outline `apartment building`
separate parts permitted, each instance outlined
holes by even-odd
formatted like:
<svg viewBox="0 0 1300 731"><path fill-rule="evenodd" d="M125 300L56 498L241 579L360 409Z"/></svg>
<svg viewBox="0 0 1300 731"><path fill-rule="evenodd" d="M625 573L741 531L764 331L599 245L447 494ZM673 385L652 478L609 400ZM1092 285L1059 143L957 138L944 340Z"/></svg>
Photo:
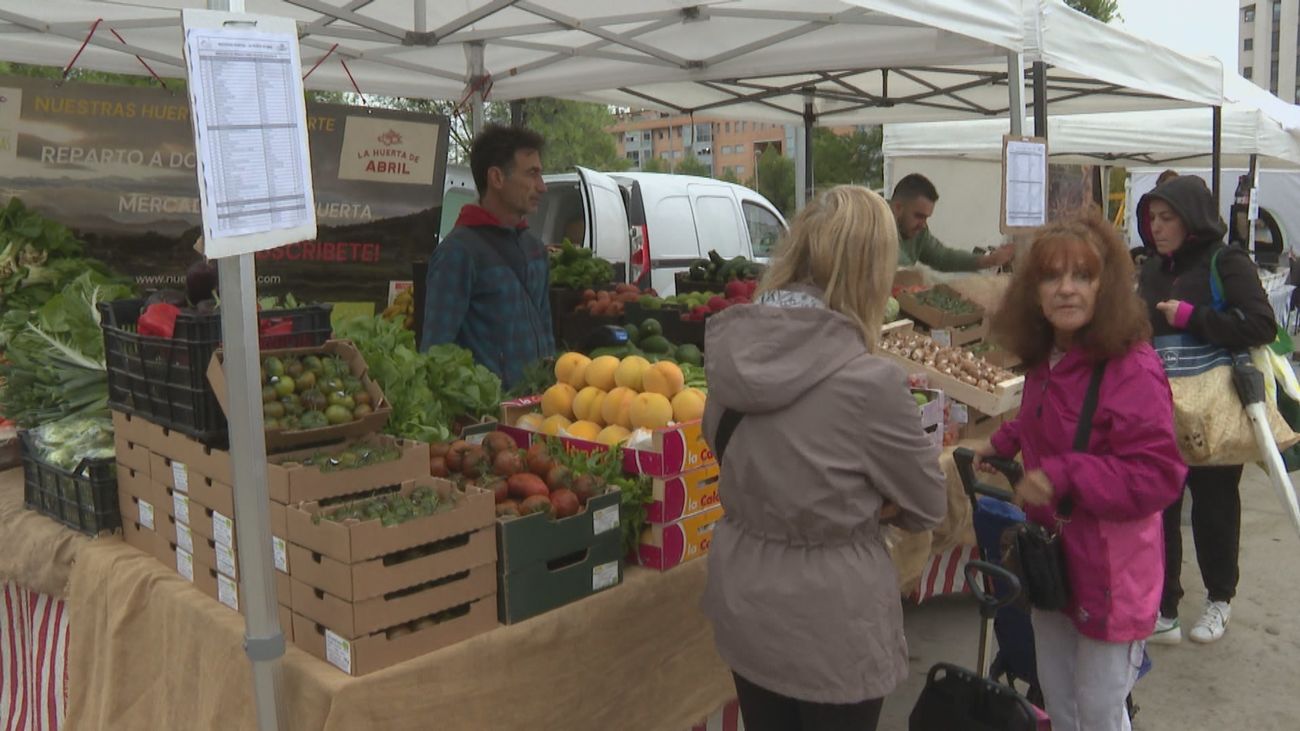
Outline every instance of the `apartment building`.
<svg viewBox="0 0 1300 731"><path fill-rule="evenodd" d="M643 169L651 159L658 158L664 169L670 171L691 155L709 168L716 177L729 171L738 179L745 180L752 176L758 159L768 146L773 146L783 154L793 156L795 126L764 122L741 121L699 116L675 115L653 111L636 111L619 115L617 122L606 129L615 137L620 154L627 158L634 170Z"/></svg>
<svg viewBox="0 0 1300 731"><path fill-rule="evenodd" d="M1300 0L1240 0L1239 29L1239 73L1287 102L1295 103L1300 95L1300 79L1297 75L1297 67L1300 60Z"/></svg>

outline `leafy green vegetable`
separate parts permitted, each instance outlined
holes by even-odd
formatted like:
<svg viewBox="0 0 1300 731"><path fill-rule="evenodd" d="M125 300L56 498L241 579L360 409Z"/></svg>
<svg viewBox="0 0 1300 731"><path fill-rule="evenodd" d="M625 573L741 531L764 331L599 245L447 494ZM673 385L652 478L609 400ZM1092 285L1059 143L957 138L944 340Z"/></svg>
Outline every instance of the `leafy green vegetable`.
<svg viewBox="0 0 1300 731"><path fill-rule="evenodd" d="M510 400L543 393L556 383L554 370L555 358L544 358L525 366L521 380L506 395Z"/></svg>
<svg viewBox="0 0 1300 731"><path fill-rule="evenodd" d="M501 383L494 373L474 363L470 352L454 345L434 346L424 353L418 351L413 333L403 328L400 322L386 320L381 317L358 317L342 321L335 329L335 337L352 340L366 360L370 377L380 385L393 409L386 431L393 435L428 442L446 441L452 437L451 428L453 421L460 417L479 418L497 413L501 399Z"/></svg>
<svg viewBox="0 0 1300 731"><path fill-rule="evenodd" d="M594 256L591 250L574 245L566 238L558 251L551 254L551 286L556 287L576 289L586 289L606 285L612 282L614 277L614 269L610 262Z"/></svg>
<svg viewBox="0 0 1300 731"><path fill-rule="evenodd" d="M114 458L115 452L114 435L111 422L107 417L82 417L74 416L45 424L33 430L36 447L42 459L55 466L65 470L74 470L83 459Z"/></svg>
<svg viewBox="0 0 1300 731"><path fill-rule="evenodd" d="M6 350L7 364L0 365L0 376L7 380L0 394L0 411L21 425L30 427L70 415L107 416L107 379L102 336L99 326L98 302L125 298L134 295L132 288L117 284L94 272L86 272L45 303L11 340Z"/></svg>
<svg viewBox="0 0 1300 731"><path fill-rule="evenodd" d="M380 520L383 526L396 525L413 519L451 510L456 507L458 494L452 491L446 498L430 487L420 487L407 496L395 493L347 503L341 507L313 515L313 523L319 524L322 519L332 522Z"/></svg>
<svg viewBox="0 0 1300 731"><path fill-rule="evenodd" d="M621 448L616 446L588 453L567 451L559 439L550 439L548 443L548 450L553 460L569 468L574 474L589 474L610 485L618 487L620 491L620 525L622 532L624 553L630 553L636 550L647 522L647 507L653 500L653 483L650 477L643 475L627 475L623 473L623 453Z"/></svg>

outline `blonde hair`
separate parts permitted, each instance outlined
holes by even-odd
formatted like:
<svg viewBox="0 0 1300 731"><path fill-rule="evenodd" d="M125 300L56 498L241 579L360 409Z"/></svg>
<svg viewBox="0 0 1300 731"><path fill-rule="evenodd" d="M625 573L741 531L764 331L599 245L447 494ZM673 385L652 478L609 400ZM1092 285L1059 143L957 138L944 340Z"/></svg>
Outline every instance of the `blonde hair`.
<svg viewBox="0 0 1300 731"><path fill-rule="evenodd" d="M760 287L763 292L785 289L792 284L809 284L821 290L827 307L848 317L859 327L868 350L875 352L897 262L898 250L897 227L886 200L863 186L840 185L820 194L797 215Z"/></svg>

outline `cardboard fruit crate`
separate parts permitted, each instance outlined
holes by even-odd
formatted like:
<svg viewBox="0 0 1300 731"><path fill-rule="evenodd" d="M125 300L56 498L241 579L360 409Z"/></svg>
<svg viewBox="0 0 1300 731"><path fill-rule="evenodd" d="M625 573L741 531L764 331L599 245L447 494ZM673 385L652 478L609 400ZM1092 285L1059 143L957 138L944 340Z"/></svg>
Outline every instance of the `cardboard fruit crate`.
<svg viewBox="0 0 1300 731"><path fill-rule="evenodd" d="M379 385L370 379L364 358L351 342L342 340L331 340L318 347L294 348L261 351L260 358L318 355L327 355L339 357L346 362L352 375L361 380L362 385L372 399L373 409L372 413L350 422L318 428L301 430L271 429L264 432L268 452L276 452L318 444L325 444L382 432L391 414L391 405L387 402ZM224 375L222 350L217 350L212 356L207 371L207 377L223 414L227 411L227 386Z"/></svg>
<svg viewBox="0 0 1300 731"><path fill-rule="evenodd" d="M710 509L667 524L651 524L642 534L637 553L637 560L640 565L663 571L707 554L715 525L724 516L721 504Z"/></svg>
<svg viewBox="0 0 1300 731"><path fill-rule="evenodd" d="M921 302L916 293L904 291L896 296L901 310L915 320L923 323L932 329L956 328L977 323L985 318L985 311L983 307L970 301L972 312L961 314L951 313ZM958 291L946 285L939 284L930 289L943 293L955 298L965 299Z"/></svg>
<svg viewBox="0 0 1300 731"><path fill-rule="evenodd" d="M970 385L959 379L918 362L892 353L882 348L878 354L897 362L909 373L924 375L931 386L944 392L946 398L965 404L985 414L998 415L1019 407L1024 386L1024 376L1017 376L996 384L992 392Z"/></svg>
<svg viewBox="0 0 1300 731"><path fill-rule="evenodd" d="M672 477L654 479L652 485L652 502L646 506L648 522L654 524L668 524L719 505L719 491L720 469L716 463Z"/></svg>
<svg viewBox="0 0 1300 731"><path fill-rule="evenodd" d="M486 491L471 487L461 492L450 482L437 477L406 481L400 488L400 494L409 495L420 487L431 486L444 496L459 495L458 504L451 510L417 518L391 526L383 526L380 520L336 522L326 520L314 521L314 517L319 513L333 509L336 505L322 506L318 501L287 507L286 514L289 542L345 564L351 565L418 547L445 538L473 531L478 527L491 524L495 518L494 497Z"/></svg>
<svg viewBox="0 0 1300 731"><path fill-rule="evenodd" d="M562 519L552 519L543 513L496 520L499 567L498 599L501 621L506 624L517 622L577 600L621 582L622 535L619 519L621 493L615 488L591 499L582 513Z"/></svg>
<svg viewBox="0 0 1300 731"><path fill-rule="evenodd" d="M990 330L990 321L986 318L974 324L960 327L933 329L930 334L931 338L942 344L946 342L949 346L958 347L980 342L987 338Z"/></svg>
<svg viewBox="0 0 1300 731"><path fill-rule="evenodd" d="M642 474L654 477L669 477L716 463L716 459L703 436L701 424L698 420L679 424L655 431L651 445L644 449L623 448L623 471L628 474ZM526 448L535 441L550 438L539 433L513 426L522 416L538 409L542 397L535 396L503 403L499 430L512 436L520 448ZM569 437L558 437L567 449L587 453L610 448L605 445Z"/></svg>
<svg viewBox="0 0 1300 731"><path fill-rule="evenodd" d="M293 638L296 646L352 676L361 676L460 642L496 628L496 599L493 594L483 597L467 599L458 605L427 616L414 623L391 628L362 637L349 640L295 611L293 618Z"/></svg>
<svg viewBox="0 0 1300 731"><path fill-rule="evenodd" d="M396 460L359 467L326 471L317 466L304 465L302 461L322 453L338 454L356 445L355 441L324 448L308 449L275 455L268 458L268 489L271 499L288 505L322 500L400 484L410 480L429 476L429 448L427 444L385 435L373 435L360 441L380 447L395 448L401 453Z"/></svg>

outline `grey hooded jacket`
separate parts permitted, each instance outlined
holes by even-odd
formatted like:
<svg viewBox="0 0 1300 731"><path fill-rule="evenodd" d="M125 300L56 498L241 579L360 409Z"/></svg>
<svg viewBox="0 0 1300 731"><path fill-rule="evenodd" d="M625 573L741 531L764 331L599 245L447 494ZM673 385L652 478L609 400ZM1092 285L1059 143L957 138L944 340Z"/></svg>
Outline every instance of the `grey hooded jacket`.
<svg viewBox="0 0 1300 731"><path fill-rule="evenodd" d="M897 575L883 539L878 515L885 499L901 506L900 526L919 531L938 525L946 511L945 487L935 450L921 430L917 406L908 391L904 373L896 364L868 353L857 328L848 317L822 307L815 290L768 294L760 304L730 308L710 319L706 333L707 371L710 391L703 422L711 447L725 406L745 414L726 449L719 492L726 516L716 527L709 555L709 579L701 607L713 625L718 652L731 668L750 681L783 695L813 702L845 704L886 696L906 677L907 656Z"/></svg>

